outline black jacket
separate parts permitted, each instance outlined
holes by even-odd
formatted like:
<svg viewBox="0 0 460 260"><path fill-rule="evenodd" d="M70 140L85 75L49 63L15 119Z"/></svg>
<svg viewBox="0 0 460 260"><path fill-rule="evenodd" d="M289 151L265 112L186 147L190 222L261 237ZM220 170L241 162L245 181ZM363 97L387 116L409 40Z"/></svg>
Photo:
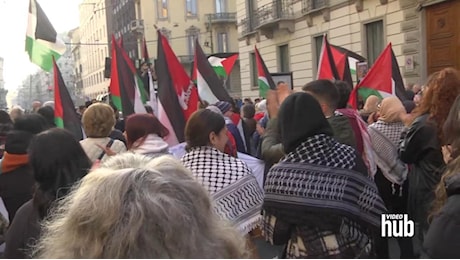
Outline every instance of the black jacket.
<svg viewBox="0 0 460 260"><path fill-rule="evenodd" d="M446 186L448 197L446 204L443 207L440 212L433 220L425 237L423 249L424 258L451 258L460 259L460 252L459 248L460 242L460 174L457 174L446 181Z"/></svg>
<svg viewBox="0 0 460 260"><path fill-rule="evenodd" d="M25 203L32 198L34 185L35 181L34 179L32 170L29 165L25 165L20 167L9 172L3 173L0 174L0 196L3 200L9 215L9 219L10 223L12 222L17 210Z"/></svg>
<svg viewBox="0 0 460 260"><path fill-rule="evenodd" d="M409 184L408 209L412 219L421 224L425 231L428 227L427 217L435 196L434 192L436 185L440 182L440 178L445 168L445 164L442 153L441 145L438 139L437 128L435 124L428 120L428 113L416 118L408 130L402 132L402 138L399 149L399 155L402 161L412 166L408 176Z"/></svg>

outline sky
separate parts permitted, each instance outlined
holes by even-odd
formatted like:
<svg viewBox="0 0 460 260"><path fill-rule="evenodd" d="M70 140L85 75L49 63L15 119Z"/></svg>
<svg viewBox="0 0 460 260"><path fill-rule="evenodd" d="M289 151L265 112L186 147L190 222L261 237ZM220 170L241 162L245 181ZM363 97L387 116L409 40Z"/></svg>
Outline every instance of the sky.
<svg viewBox="0 0 460 260"><path fill-rule="evenodd" d="M5 88L12 90L17 89L24 79L30 74L39 70L41 68L30 62L27 54L24 49L28 14L28 10L29 0L0 0L0 57L4 57L4 72ZM79 26L79 9L78 7L82 0L37 0L55 29L59 33L66 32Z"/></svg>

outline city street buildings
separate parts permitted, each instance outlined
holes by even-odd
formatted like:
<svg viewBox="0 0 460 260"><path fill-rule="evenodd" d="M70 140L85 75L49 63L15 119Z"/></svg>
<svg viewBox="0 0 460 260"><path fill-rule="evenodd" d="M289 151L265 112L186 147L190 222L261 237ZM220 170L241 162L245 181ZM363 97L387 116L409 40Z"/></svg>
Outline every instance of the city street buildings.
<svg viewBox="0 0 460 260"><path fill-rule="evenodd" d="M237 15L239 23L239 48L240 56L242 96L258 97L257 74L253 45L257 46L270 72L292 72L294 84L297 88L316 78L317 67L323 34L327 34L330 43L349 49L367 58L370 67L389 41L393 44L393 49L400 65L402 75L407 83L414 82L423 83L429 74L446 66L453 66L460 70L460 33L458 29L460 25L460 1L419 0L260 0L237 0Z"/></svg>

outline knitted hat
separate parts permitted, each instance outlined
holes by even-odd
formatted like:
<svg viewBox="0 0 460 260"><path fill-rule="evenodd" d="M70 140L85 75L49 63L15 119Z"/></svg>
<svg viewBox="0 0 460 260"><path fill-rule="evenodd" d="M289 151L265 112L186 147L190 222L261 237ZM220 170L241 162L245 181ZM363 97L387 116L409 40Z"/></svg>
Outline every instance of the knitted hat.
<svg viewBox="0 0 460 260"><path fill-rule="evenodd" d="M211 105L209 106L207 106L206 109L210 110L218 114L223 116L222 112L221 111L217 106Z"/></svg>
<svg viewBox="0 0 460 260"><path fill-rule="evenodd" d="M29 132L17 130L13 130L8 133L6 137L5 144L5 151L10 154L27 154L28 147L33 137L33 134Z"/></svg>
<svg viewBox="0 0 460 260"><path fill-rule="evenodd" d="M224 114L232 109L232 107L230 103L225 101L219 101L214 105L219 108L222 113L223 114Z"/></svg>

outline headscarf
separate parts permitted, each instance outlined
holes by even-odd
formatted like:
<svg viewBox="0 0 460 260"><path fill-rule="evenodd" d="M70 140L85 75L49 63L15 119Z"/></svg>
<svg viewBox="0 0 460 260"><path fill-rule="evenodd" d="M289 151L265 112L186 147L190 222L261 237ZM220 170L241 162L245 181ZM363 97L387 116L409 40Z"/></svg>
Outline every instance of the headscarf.
<svg viewBox="0 0 460 260"><path fill-rule="evenodd" d="M374 95L371 95L366 99L365 104L363 108L363 112L369 113L373 113L377 111L378 109L378 103L380 102L380 98Z"/></svg>
<svg viewBox="0 0 460 260"><path fill-rule="evenodd" d="M279 120L278 120L280 132L282 139L282 143L286 154L287 154L295 150L299 145L310 137L320 134L324 134L329 136L333 136L333 131L325 117L317 100L309 94L303 92L300 92L289 95L282 104L279 111Z"/></svg>
<svg viewBox="0 0 460 260"><path fill-rule="evenodd" d="M400 122L400 115L406 111L401 101L400 101L398 97L393 96L385 98L384 98L381 103L380 108L379 114L380 114L379 120L389 123Z"/></svg>

